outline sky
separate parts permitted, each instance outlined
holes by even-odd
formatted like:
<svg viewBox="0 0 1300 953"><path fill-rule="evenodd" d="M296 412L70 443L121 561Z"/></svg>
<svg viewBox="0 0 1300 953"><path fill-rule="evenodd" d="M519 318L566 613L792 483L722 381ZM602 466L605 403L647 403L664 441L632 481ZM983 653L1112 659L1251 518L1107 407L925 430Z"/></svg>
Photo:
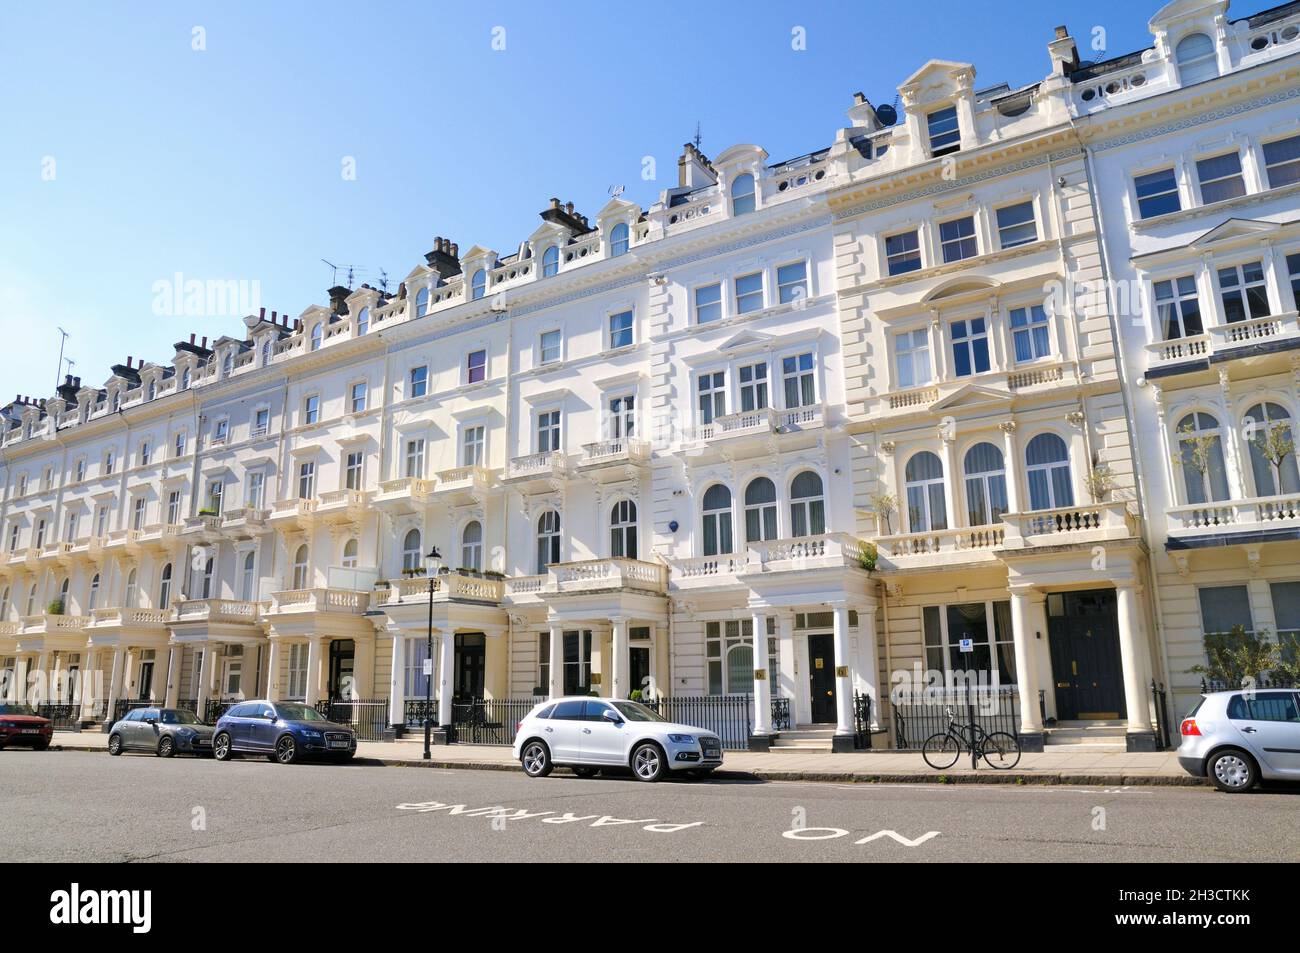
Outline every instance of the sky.
<svg viewBox="0 0 1300 953"><path fill-rule="evenodd" d="M699 124L703 152L714 156L735 143L759 143L775 162L830 145L856 90L876 104L894 101L897 85L931 57L975 63L978 87L1039 81L1050 69L1046 47L1057 24L1068 24L1087 58L1103 59L1150 45L1145 23L1160 5L1105 0L768 3L602 3L190 2L84 2L0 0L0 90L5 104L0 146L0 399L53 396L63 328L71 372L98 386L129 356L167 363L177 340L244 334L238 317L256 305L296 316L313 303L326 303L333 272L322 260L355 268L353 283L377 284L384 269L392 290L432 247L436 235L509 253L533 230L552 195L593 218L616 185L645 208L676 183L676 158ZM237 301L188 301L173 291L233 281L244 297ZM1269 6L1237 2L1234 17Z"/></svg>

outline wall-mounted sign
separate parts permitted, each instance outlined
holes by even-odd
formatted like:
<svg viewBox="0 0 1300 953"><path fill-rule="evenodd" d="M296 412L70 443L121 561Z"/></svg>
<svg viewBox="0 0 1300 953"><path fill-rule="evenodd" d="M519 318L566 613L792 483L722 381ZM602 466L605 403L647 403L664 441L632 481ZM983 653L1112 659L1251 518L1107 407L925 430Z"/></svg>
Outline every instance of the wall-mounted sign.
<svg viewBox="0 0 1300 953"><path fill-rule="evenodd" d="M767 673L765 669L756 669L754 672L754 681L763 681L767 679Z"/></svg>
<svg viewBox="0 0 1300 953"><path fill-rule="evenodd" d="M837 666L835 670L835 676L838 678L848 677L849 673L847 666Z"/></svg>

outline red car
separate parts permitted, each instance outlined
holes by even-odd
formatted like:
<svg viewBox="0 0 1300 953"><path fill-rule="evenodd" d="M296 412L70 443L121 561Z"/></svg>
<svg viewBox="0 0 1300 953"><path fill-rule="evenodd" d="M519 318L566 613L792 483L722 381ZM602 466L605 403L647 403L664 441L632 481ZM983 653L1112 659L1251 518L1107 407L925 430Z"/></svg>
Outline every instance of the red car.
<svg viewBox="0 0 1300 953"><path fill-rule="evenodd" d="M12 704L0 704L0 749L13 745L23 745L31 747L38 751L44 750L49 746L53 732L52 720L39 716L31 706Z"/></svg>

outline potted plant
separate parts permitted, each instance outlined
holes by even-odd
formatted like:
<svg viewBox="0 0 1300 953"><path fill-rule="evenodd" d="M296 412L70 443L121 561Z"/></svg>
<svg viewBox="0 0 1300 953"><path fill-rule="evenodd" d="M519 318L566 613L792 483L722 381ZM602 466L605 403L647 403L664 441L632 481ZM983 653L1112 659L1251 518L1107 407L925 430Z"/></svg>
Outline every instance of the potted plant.
<svg viewBox="0 0 1300 953"><path fill-rule="evenodd" d="M214 517L218 515L217 511L212 508L203 508L199 510L198 516L203 517Z"/></svg>
<svg viewBox="0 0 1300 953"><path fill-rule="evenodd" d="M1295 444L1290 432L1289 423L1274 422L1265 426L1262 433L1257 433L1252 441L1253 445L1270 465L1273 471L1275 493L1282 493L1282 469L1286 459L1295 453Z"/></svg>
<svg viewBox="0 0 1300 953"><path fill-rule="evenodd" d="M1211 499L1208 483L1208 476L1215 458L1215 449L1219 439L1218 434L1195 434L1193 426L1189 423L1179 428L1179 449L1171 452L1171 460L1174 466L1196 473L1201 490L1200 499L1205 500Z"/></svg>
<svg viewBox="0 0 1300 953"><path fill-rule="evenodd" d="M875 543L867 541L862 541L858 557L859 567L868 572L874 571L876 567L878 559L878 549Z"/></svg>
<svg viewBox="0 0 1300 953"><path fill-rule="evenodd" d="M869 495L869 501L877 516L879 530L883 522L882 535L892 535L891 516L897 510L898 502L896 496L884 490L878 490Z"/></svg>
<svg viewBox="0 0 1300 953"><path fill-rule="evenodd" d="M1085 478L1085 485L1094 503L1105 502L1114 488L1115 484L1114 474L1106 463L1097 463Z"/></svg>
<svg viewBox="0 0 1300 953"><path fill-rule="evenodd" d="M47 607L47 613L51 615L63 615L65 610L64 602L60 597L50 602Z"/></svg>

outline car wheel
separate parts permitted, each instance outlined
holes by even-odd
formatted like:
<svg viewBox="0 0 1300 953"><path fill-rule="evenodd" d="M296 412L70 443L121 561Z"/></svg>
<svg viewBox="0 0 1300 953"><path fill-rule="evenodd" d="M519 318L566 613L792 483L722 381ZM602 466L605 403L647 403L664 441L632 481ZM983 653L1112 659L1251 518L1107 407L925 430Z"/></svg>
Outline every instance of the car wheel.
<svg viewBox="0 0 1300 953"><path fill-rule="evenodd" d="M632 751L631 764L634 774L638 780L652 783L661 779L667 770L666 756L656 743L646 742L638 746Z"/></svg>
<svg viewBox="0 0 1300 953"><path fill-rule="evenodd" d="M1208 767L1208 775L1219 790L1226 793L1239 793L1250 790L1258 782L1258 770L1252 758L1243 751L1236 749L1228 749L1216 753L1211 757Z"/></svg>
<svg viewBox="0 0 1300 953"><path fill-rule="evenodd" d="M580 778L587 779L594 777L599 772L598 768L582 766L574 766L572 769L575 775Z"/></svg>
<svg viewBox="0 0 1300 953"><path fill-rule="evenodd" d="M275 751L275 759L278 763L286 765L295 763L299 758L299 750L295 740L292 736L287 734L280 737L276 744Z"/></svg>
<svg viewBox="0 0 1300 953"><path fill-rule="evenodd" d="M220 732L213 738L213 755L216 760L221 761L229 761L232 755L232 748L230 736L224 732Z"/></svg>
<svg viewBox="0 0 1300 953"><path fill-rule="evenodd" d="M110 755L115 756L121 755L123 749L120 735L115 733L110 735L108 742L108 751Z"/></svg>
<svg viewBox="0 0 1300 953"><path fill-rule="evenodd" d="M553 767L548 747L543 741L534 740L526 744L521 755L521 763L526 774L532 778L539 778L548 776L551 772Z"/></svg>
<svg viewBox="0 0 1300 953"><path fill-rule="evenodd" d="M173 756L175 752L174 745L174 740L169 736L165 736L159 740L157 751L157 757L169 758Z"/></svg>

